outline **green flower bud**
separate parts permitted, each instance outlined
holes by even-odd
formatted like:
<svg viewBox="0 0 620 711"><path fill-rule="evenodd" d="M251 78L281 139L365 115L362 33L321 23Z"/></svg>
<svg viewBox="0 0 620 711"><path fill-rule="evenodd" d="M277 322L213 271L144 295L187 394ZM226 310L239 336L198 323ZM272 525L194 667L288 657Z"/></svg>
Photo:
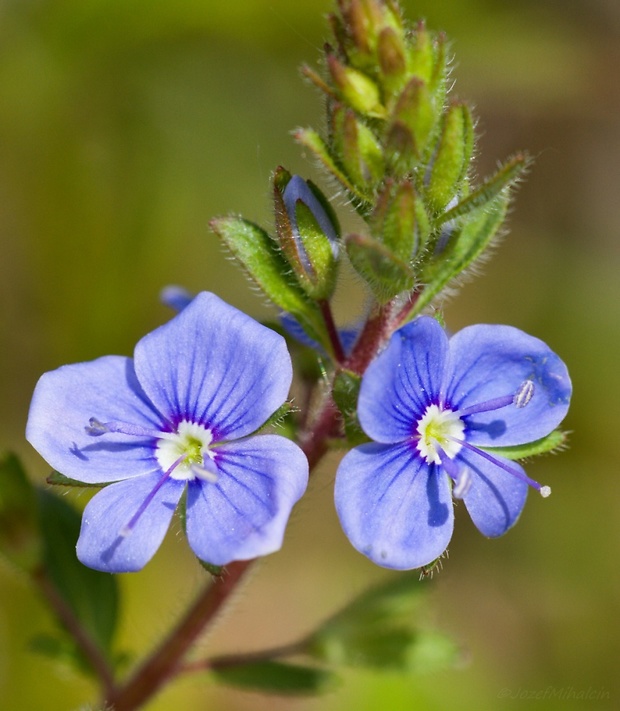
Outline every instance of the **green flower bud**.
<svg viewBox="0 0 620 711"><path fill-rule="evenodd" d="M292 176L284 168L278 168L274 176L274 194L277 234L282 251L297 277L300 284L311 298L319 300L329 298L334 291L339 249L339 229L336 217L326 199L312 182L303 180L299 175Z"/></svg>
<svg viewBox="0 0 620 711"><path fill-rule="evenodd" d="M469 108L461 103L454 103L448 109L444 117L441 137L431 166L426 195L431 209L438 212L445 208L458 191L461 183L467 172L472 153L474 140L474 133L473 122Z"/></svg>

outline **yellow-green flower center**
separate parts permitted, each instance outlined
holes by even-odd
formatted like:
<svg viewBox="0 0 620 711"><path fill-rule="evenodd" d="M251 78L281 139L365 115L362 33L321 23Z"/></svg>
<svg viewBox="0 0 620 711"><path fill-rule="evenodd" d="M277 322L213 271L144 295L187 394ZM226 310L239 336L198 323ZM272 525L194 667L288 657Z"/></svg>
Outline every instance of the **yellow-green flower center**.
<svg viewBox="0 0 620 711"><path fill-rule="evenodd" d="M158 462L164 472L174 467L170 473L171 479L184 480L192 480L197 476L196 471L204 467L205 461L212 458L209 446L213 439L211 431L199 424L183 420L179 425L175 433L170 433L158 440L155 454Z"/></svg>
<svg viewBox="0 0 620 711"><path fill-rule="evenodd" d="M448 458L453 459L461 449L462 445L458 440L462 440L465 428L465 424L456 413L448 409L441 409L435 404L428 406L424 414L418 422L416 431L419 436L416 447L428 463L441 464L439 452L440 448Z"/></svg>

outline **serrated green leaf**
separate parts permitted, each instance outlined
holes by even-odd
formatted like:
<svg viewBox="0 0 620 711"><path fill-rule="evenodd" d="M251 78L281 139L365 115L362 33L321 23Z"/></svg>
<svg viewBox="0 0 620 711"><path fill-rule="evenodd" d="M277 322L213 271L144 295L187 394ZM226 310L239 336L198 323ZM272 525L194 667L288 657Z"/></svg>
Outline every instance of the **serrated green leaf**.
<svg viewBox="0 0 620 711"><path fill-rule="evenodd" d="M30 483L18 458L9 452L0 456L0 552L13 564L22 570L31 571L39 564L42 553L42 542L38 524L38 509L35 489Z"/></svg>
<svg viewBox="0 0 620 711"><path fill-rule="evenodd" d="M519 460L559 450L566 446L568 434L560 430L555 430L547 436L533 442L524 444L507 447L479 447L492 454L496 454L511 460Z"/></svg>
<svg viewBox="0 0 620 711"><path fill-rule="evenodd" d="M398 294L411 289L415 282L415 276L409 264L399 258L384 245L368 236L351 234L347 236L345 242L348 255L352 265L368 284L379 303L385 303Z"/></svg>
<svg viewBox="0 0 620 711"><path fill-rule="evenodd" d="M333 672L318 668L285 663L267 660L213 668L212 673L216 680L224 684L244 689L282 695L316 695L332 689L338 683L338 678Z"/></svg>
<svg viewBox="0 0 620 711"><path fill-rule="evenodd" d="M38 494L40 523L44 544L44 567L59 593L95 643L109 656L113 637L116 627L118 611L118 592L116 579L111 575L90 569L79 562L76 556L75 547L80 530L81 518L78 512L61 498L46 490L40 490Z"/></svg>

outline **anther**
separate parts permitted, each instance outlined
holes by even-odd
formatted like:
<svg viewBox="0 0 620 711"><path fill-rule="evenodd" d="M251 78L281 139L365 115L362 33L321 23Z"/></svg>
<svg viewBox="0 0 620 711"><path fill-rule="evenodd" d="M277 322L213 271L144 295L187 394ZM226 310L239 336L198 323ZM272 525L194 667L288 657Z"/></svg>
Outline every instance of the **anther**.
<svg viewBox="0 0 620 711"><path fill-rule="evenodd" d="M545 485L540 487L539 492L543 498L547 498L551 493L551 489L550 487Z"/></svg>
<svg viewBox="0 0 620 711"><path fill-rule="evenodd" d="M190 471L198 478L209 483L217 483L218 479L217 467L211 458L205 458L203 467L197 464L194 464L190 467Z"/></svg>
<svg viewBox="0 0 620 711"><path fill-rule="evenodd" d="M523 408L530 402L534 394L535 387L533 380L526 380L521 384L514 397L513 404L518 408Z"/></svg>
<svg viewBox="0 0 620 711"><path fill-rule="evenodd" d="M101 422L92 416L89 420L89 425L85 427L86 433L92 436L100 436L110 431L106 424Z"/></svg>

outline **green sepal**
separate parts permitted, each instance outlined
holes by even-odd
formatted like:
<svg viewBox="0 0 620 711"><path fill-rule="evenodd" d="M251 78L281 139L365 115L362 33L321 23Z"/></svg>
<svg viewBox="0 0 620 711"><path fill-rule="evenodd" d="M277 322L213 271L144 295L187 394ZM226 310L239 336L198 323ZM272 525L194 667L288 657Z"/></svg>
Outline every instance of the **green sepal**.
<svg viewBox="0 0 620 711"><path fill-rule="evenodd" d="M18 457L11 453L0 454L0 552L17 568L24 571L31 571L37 567L41 560L43 544L38 523L38 509L36 491L29 481Z"/></svg>
<svg viewBox="0 0 620 711"><path fill-rule="evenodd" d="M220 566L212 564L197 558L198 561L202 568L209 573L212 577L221 577L223 574L225 569L224 566Z"/></svg>
<svg viewBox="0 0 620 711"><path fill-rule="evenodd" d="M407 69L408 73L428 84L431 80L435 73L435 52L433 46L433 38L431 34L427 29L424 22L420 20L412 36L409 48L409 59Z"/></svg>
<svg viewBox="0 0 620 711"><path fill-rule="evenodd" d="M424 209L417 197L413 184L409 180L405 180L395 186L386 185L386 190L380 197L377 204L377 210L373 218L371 227L374 235L398 258L408 264L417 252L419 245L417 220L420 209Z"/></svg>
<svg viewBox="0 0 620 711"><path fill-rule="evenodd" d="M363 235L351 234L346 237L345 242L348 255L352 265L367 283L379 303L386 303L398 294L411 289L415 282L415 276L409 264L398 257L387 247L371 237Z"/></svg>
<svg viewBox="0 0 620 711"><path fill-rule="evenodd" d="M100 488L104 485L100 484L86 483L68 477L57 471L52 471L45 480L49 485L54 485L70 487L91 488Z"/></svg>
<svg viewBox="0 0 620 711"><path fill-rule="evenodd" d="M366 193L352 182L345 172L341 169L332 155L323 139L315 130L309 129L297 129L293 134L296 141L306 148L310 150L320 162L343 186L350 194L354 201L356 208L361 214L365 214L369 211L372 201L372 195Z"/></svg>
<svg viewBox="0 0 620 711"><path fill-rule="evenodd" d="M492 177L486 180L477 188L471 192L456 205L439 216L435 222L435 227L460 217L466 216L475 210L488 206L494 199L516 183L528 166L529 160L527 156L519 154L506 162Z"/></svg>
<svg viewBox="0 0 620 711"><path fill-rule="evenodd" d="M289 276L290 268L276 244L262 228L240 217L231 216L212 219L210 224L212 229L222 240L250 277L271 301L284 311L293 314L310 336L321 343L328 342L320 311L316 305L308 299L300 285Z"/></svg>
<svg viewBox="0 0 620 711"><path fill-rule="evenodd" d="M117 623L119 604L119 598L116 578L112 575L94 570L83 565L76 557L75 546L80 532L81 516L76 510L61 498L46 490L38 490L40 528L44 542L43 563L47 574L65 603L71 610L83 628L107 657L111 658L111 647Z"/></svg>
<svg viewBox="0 0 620 711"><path fill-rule="evenodd" d="M357 118L356 114L352 110L340 105L334 108L332 119L333 143L344 169L351 180L364 192L370 192L383 176L385 168L381 145L370 128Z"/></svg>
<svg viewBox="0 0 620 711"><path fill-rule="evenodd" d="M282 695L317 695L333 689L338 683L338 678L333 672L319 668L286 663L268 660L243 663L211 668L211 673L219 683L247 690Z"/></svg>
<svg viewBox="0 0 620 711"><path fill-rule="evenodd" d="M391 27L385 27L379 35L377 45L377 54L382 77L382 83L385 95L390 98L396 95L402 90L406 76L407 63L406 50L403 40L402 34ZM388 108L392 102L387 101Z"/></svg>
<svg viewBox="0 0 620 711"><path fill-rule="evenodd" d="M357 406L361 381L361 376L348 370L341 370L337 374L334 380L332 391L333 399L341 414L346 438L349 445L353 446L370 441L361 426L357 414Z"/></svg>
<svg viewBox="0 0 620 711"><path fill-rule="evenodd" d="M444 117L441 136L431 167L426 196L432 210L438 212L443 209L455 195L467 172L473 149L474 141L474 133L473 122L470 110L464 103L454 103L448 109Z"/></svg>
<svg viewBox="0 0 620 711"><path fill-rule="evenodd" d="M548 435L540 439L530 443L506 447L479 447L492 454L498 455L510 460L519 460L543 454L559 451L566 447L568 436L566 432L559 430L555 430Z"/></svg>
<svg viewBox="0 0 620 711"><path fill-rule="evenodd" d="M455 644L445 636L423 626L426 597L422 594L427 584L420 582L418 572L402 574L396 579L364 593L327 621L307 639L304 651L315 658L331 665L362 666L385 670L418 671L443 668L454 664L458 660L459 652Z"/></svg>
<svg viewBox="0 0 620 711"><path fill-rule="evenodd" d="M483 210L479 210L477 215L471 215L462 228L455 227L454 232L449 238L446 248L431 262L425 265L419 276L420 279L425 285L407 319L409 319L422 312L443 289L472 265L483 255L494 239L504 220L510 199L510 194L506 191L494 199Z"/></svg>
<svg viewBox="0 0 620 711"><path fill-rule="evenodd" d="M418 162L422 161L428 152L439 118L435 106L435 102L427 84L417 77L413 77L408 82L400 95L392 112L386 140L386 151L396 173L402 175L412 172Z"/></svg>

